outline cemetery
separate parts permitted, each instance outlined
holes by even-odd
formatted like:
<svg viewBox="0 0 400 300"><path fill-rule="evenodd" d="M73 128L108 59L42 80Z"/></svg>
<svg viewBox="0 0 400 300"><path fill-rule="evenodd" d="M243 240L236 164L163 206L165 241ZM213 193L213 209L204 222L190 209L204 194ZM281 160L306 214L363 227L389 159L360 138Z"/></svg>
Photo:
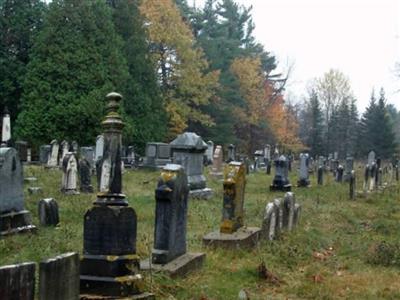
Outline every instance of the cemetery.
<svg viewBox="0 0 400 300"><path fill-rule="evenodd" d="M266 41L259 42L254 30L263 6L271 8L269 1L241 0L166 0L104 0L88 1L66 0L3 0L0 6L0 300L108 300L147 299L186 300L345 299L400 299L400 108L392 85L386 82L377 94L375 88L346 75L332 65L323 75L300 76L290 66L282 67L282 59ZM302 31L303 21L294 26L297 15L306 17L306 10L300 9L288 20L293 32L303 39L319 24ZM318 52L306 66L322 64L317 56L329 50L316 47ZM368 100L357 88L361 86L373 89ZM400 62L395 62L396 78L400 79ZM299 8L315 9L299 0ZM303 85L303 92L292 87L292 75L294 85ZM284 13L297 7L286 3ZM321 5L321 15L328 6ZM341 2L342 10L350 8ZM353 92L350 79L356 83Z"/></svg>

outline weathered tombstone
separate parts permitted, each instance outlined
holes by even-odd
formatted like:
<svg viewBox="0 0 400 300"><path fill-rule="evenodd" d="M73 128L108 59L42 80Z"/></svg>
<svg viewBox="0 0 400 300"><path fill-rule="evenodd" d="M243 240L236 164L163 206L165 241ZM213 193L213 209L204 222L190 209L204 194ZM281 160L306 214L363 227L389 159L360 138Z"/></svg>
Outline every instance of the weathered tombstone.
<svg viewBox="0 0 400 300"><path fill-rule="evenodd" d="M353 170L354 166L354 161L353 157L349 156L347 156L346 161L345 171L345 175L344 180L347 182L349 182L351 178L351 174Z"/></svg>
<svg viewBox="0 0 400 300"><path fill-rule="evenodd" d="M228 147L227 163L232 162L230 161L235 161L236 159L236 146L232 144L231 143Z"/></svg>
<svg viewBox="0 0 400 300"><path fill-rule="evenodd" d="M76 157L74 153L69 152L65 156L63 162L62 169L63 173L62 180L62 186L61 190L63 193L72 195L79 194L77 187L78 175L78 163Z"/></svg>
<svg viewBox="0 0 400 300"><path fill-rule="evenodd" d="M213 164L211 170L210 175L217 178L222 178L223 176L223 172L222 168L223 162L223 154L222 147L219 145L217 145L214 152L213 157Z"/></svg>
<svg viewBox="0 0 400 300"><path fill-rule="evenodd" d="M283 228L287 228L289 232L290 231L293 230L294 226L296 226L299 219L300 219L300 215L301 207L300 205L296 205L295 195L291 192L287 192L285 195L283 203L283 219L282 217Z"/></svg>
<svg viewBox="0 0 400 300"><path fill-rule="evenodd" d="M40 146L39 159L41 164L47 165L51 150L51 145L42 145Z"/></svg>
<svg viewBox="0 0 400 300"><path fill-rule="evenodd" d="M343 181L343 179L344 169L342 165L338 165L336 172L336 181L340 183L344 182Z"/></svg>
<svg viewBox="0 0 400 300"><path fill-rule="evenodd" d="M57 140L52 140L51 145L51 149L47 163L47 167L52 168L54 168L58 166L58 162L59 146Z"/></svg>
<svg viewBox="0 0 400 300"><path fill-rule="evenodd" d="M95 168L95 162L94 158L95 152L93 148L94 147L80 147L80 157L84 157L87 161L89 163L90 167L91 170Z"/></svg>
<svg viewBox="0 0 400 300"><path fill-rule="evenodd" d="M317 181L318 185L323 185L324 168L323 166L319 166L318 168L318 172L317 177L318 175Z"/></svg>
<svg viewBox="0 0 400 300"><path fill-rule="evenodd" d="M79 257L78 253L68 253L40 262L39 269L39 300L74 300L79 299L79 290L80 286L79 277Z"/></svg>
<svg viewBox="0 0 400 300"><path fill-rule="evenodd" d="M79 143L78 145L77 141L72 141L71 145L70 152L75 152L73 153L78 154L79 152Z"/></svg>
<svg viewBox="0 0 400 300"><path fill-rule="evenodd" d="M300 160L299 177L298 184L297 182L298 187L308 187L310 186L309 173L309 155L305 153L301 153L300 156Z"/></svg>
<svg viewBox="0 0 400 300"><path fill-rule="evenodd" d="M23 180L23 169L16 150L13 148L2 147L4 148L0 148L0 236L10 234L27 231L33 231L36 227L31 222L30 213L24 209Z"/></svg>
<svg viewBox="0 0 400 300"><path fill-rule="evenodd" d="M206 187L206 179L203 173L204 166L203 163L203 158L207 145L202 139L201 137L194 133L190 132L185 132L185 133L178 135L178 137L170 143L172 151L173 159L174 163L182 165L188 178L189 191L189 197L194 198L207 199L211 198L213 192L211 189Z"/></svg>
<svg viewBox="0 0 400 300"><path fill-rule="evenodd" d="M51 198L47 198L39 201L38 206L38 211L40 224L44 226L55 226L59 224L59 212L58 205L55 199Z"/></svg>
<svg viewBox="0 0 400 300"><path fill-rule="evenodd" d="M264 154L263 150L256 150L254 153L254 171L256 171L262 169L262 168L265 169L265 161Z"/></svg>
<svg viewBox="0 0 400 300"><path fill-rule="evenodd" d="M28 143L25 141L16 141L15 143L15 147L17 151L22 162L26 162L27 160L27 151Z"/></svg>
<svg viewBox="0 0 400 300"><path fill-rule="evenodd" d="M134 146L128 146L127 149L127 151L125 159L125 165L131 167L131 168L135 167L135 153Z"/></svg>
<svg viewBox="0 0 400 300"><path fill-rule="evenodd" d="M188 196L189 191L188 187L187 178L182 166L174 164L167 164L163 169L155 191L156 199L155 225L154 236L154 247L152 251L151 263L147 260L141 262L141 269L147 270L151 269L168 273L172 277L179 276L183 276L202 265L205 257L205 253L187 253L186 237Z"/></svg>
<svg viewBox="0 0 400 300"><path fill-rule="evenodd" d="M234 249L240 247L254 247L257 243L259 238L260 228L254 227L245 227L243 221L244 217L244 213L243 209L246 180L245 175L246 172L244 163L235 161L226 166L224 173L224 178L223 187L224 191L223 196L223 200L222 221L220 226L220 230L210 233L203 237L203 244L208 246L232 248Z"/></svg>
<svg viewBox="0 0 400 300"><path fill-rule="evenodd" d="M283 155L273 162L275 163L275 176L271 185L270 188L271 191L290 191L291 189L291 185L289 181L288 174L288 163L287 158Z"/></svg>
<svg viewBox="0 0 400 300"><path fill-rule="evenodd" d="M277 235L278 227L278 223L277 223L279 216L279 211L277 207L274 202L269 202L271 203L268 203L265 209L262 225L261 230L261 238L266 239L271 241L275 239Z"/></svg>
<svg viewBox="0 0 400 300"><path fill-rule="evenodd" d="M349 189L350 199L353 200L355 199L356 193L356 181L355 172L353 169L350 176L349 187Z"/></svg>
<svg viewBox="0 0 400 300"><path fill-rule="evenodd" d="M2 131L1 146L4 147L10 146L11 136L11 125L9 112L7 107L5 107L2 120Z"/></svg>
<svg viewBox="0 0 400 300"><path fill-rule="evenodd" d="M93 193L94 189L91 183L91 166L87 159L83 157L79 160L80 190L81 192L86 193Z"/></svg>
<svg viewBox="0 0 400 300"><path fill-rule="evenodd" d="M99 161L102 158L104 149L104 136L102 135L98 135L96 139L95 154L95 162Z"/></svg>
<svg viewBox="0 0 400 300"><path fill-rule="evenodd" d="M5 300L34 300L35 294L35 263L31 262L14 265L9 265L0 267L0 299Z"/></svg>
<svg viewBox="0 0 400 300"><path fill-rule="evenodd" d="M163 143L159 143L151 142L146 144L145 157L143 163L143 167L145 167L153 169L157 169L161 168L167 164L172 163L171 156L171 147L169 144Z"/></svg>
<svg viewBox="0 0 400 300"><path fill-rule="evenodd" d="M108 101L107 108L108 114L102 123L104 138L104 154L100 162L102 175L100 185L100 191L97 195L97 199L94 203L92 208L87 211L84 218L84 246L80 270L80 288L81 294L87 294L112 298L135 297L142 299L154 299L153 295L143 293L142 289L144 282L138 271L140 266L136 251L137 217L134 209L129 206L122 191L122 182L121 165L122 131L124 124L118 112L122 96L113 92L106 96Z"/></svg>
<svg viewBox="0 0 400 300"><path fill-rule="evenodd" d="M211 141L209 141L207 142L206 159L206 165L210 165L213 164L214 145L215 144Z"/></svg>
<svg viewBox="0 0 400 300"><path fill-rule="evenodd" d="M68 141L64 140L63 140L60 145L61 147L61 153L60 157L59 162L60 167L62 167L62 163L65 156L69 151L70 147Z"/></svg>

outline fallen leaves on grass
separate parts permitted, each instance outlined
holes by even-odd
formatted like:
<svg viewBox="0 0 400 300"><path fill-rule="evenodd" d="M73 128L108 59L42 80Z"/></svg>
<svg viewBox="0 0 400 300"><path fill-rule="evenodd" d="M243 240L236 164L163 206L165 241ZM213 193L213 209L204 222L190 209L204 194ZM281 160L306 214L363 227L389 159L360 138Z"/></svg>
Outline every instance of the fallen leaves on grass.
<svg viewBox="0 0 400 300"><path fill-rule="evenodd" d="M280 279L274 274L267 269L265 264L263 261L258 267L258 274L260 278L264 279L271 284L279 286L284 283L284 281Z"/></svg>
<svg viewBox="0 0 400 300"><path fill-rule="evenodd" d="M334 255L333 249L334 248L330 247L329 248L320 252L316 251L313 252L312 255L315 259L322 261L324 261L330 257Z"/></svg>

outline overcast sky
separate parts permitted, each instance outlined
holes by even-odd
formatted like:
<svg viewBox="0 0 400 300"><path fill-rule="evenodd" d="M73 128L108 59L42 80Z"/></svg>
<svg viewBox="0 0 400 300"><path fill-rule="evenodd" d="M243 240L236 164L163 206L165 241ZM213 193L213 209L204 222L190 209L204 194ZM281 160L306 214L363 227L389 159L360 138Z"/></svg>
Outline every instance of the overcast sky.
<svg viewBox="0 0 400 300"><path fill-rule="evenodd" d="M400 93L395 92L400 89L400 79L395 78L394 71L395 63L400 61L400 0L235 0L246 6L253 6L253 19L256 25L255 34L257 40L276 56L282 69L287 69L288 65L295 64L288 88L289 97L300 98L305 94L305 88L310 79L321 76L331 68L339 69L349 78L354 94L357 98L359 110L363 111L368 103L372 88L378 91L382 86L386 91L388 102L396 105L400 110ZM205 0L196 0L197 7L201 7Z"/></svg>

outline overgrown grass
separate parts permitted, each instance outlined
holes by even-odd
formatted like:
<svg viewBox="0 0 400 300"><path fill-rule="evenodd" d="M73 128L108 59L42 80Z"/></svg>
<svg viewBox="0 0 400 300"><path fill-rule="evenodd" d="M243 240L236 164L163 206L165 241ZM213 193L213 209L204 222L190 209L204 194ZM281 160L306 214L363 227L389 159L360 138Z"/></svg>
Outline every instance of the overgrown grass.
<svg viewBox="0 0 400 300"><path fill-rule="evenodd" d="M366 198L359 198L354 201L348 200L348 183L336 184L330 176L325 176L325 186L317 186L313 175L311 188L293 188L297 200L303 207L299 226L291 233L285 232L276 242L262 241L257 248L249 251L230 251L206 249L202 247L202 236L219 227L222 204L222 182L212 178L208 178L208 185L214 189L216 195L209 201L191 200L189 204L188 227L188 249L192 252L206 252L207 256L203 269L184 278L172 280L160 274L153 275L151 287L150 278L146 277L149 289L156 293L158 299L237 299L240 290L244 288L252 299L400 299L400 235L400 207L398 187L388 188L382 193L371 194ZM61 174L60 170L45 170L40 167L26 167L24 176L35 176L43 190L43 195L25 195L27 208L31 211L34 223L38 226L38 233L13 236L0 240L0 265L30 261L38 261L69 251L82 252L83 215L95 199L95 195L66 196L60 192ZM131 206L135 208L138 216L138 233L137 240L138 254L142 257L147 257L152 246L154 225L154 191L159 173L142 170L135 170L124 173L124 190ZM245 204L246 215L245 222L247 226L261 226L265 205L277 197L282 197L284 193L271 193L268 187L273 177L262 173L248 174ZM57 228L45 228L38 225L37 204L40 198L53 197L59 202L61 222ZM280 286L274 285L258 277L257 267L264 260L267 268L284 282ZM292 171L291 181L295 186L297 174ZM362 187L361 180L358 181L358 190ZM360 169L359 179L363 178Z"/></svg>

